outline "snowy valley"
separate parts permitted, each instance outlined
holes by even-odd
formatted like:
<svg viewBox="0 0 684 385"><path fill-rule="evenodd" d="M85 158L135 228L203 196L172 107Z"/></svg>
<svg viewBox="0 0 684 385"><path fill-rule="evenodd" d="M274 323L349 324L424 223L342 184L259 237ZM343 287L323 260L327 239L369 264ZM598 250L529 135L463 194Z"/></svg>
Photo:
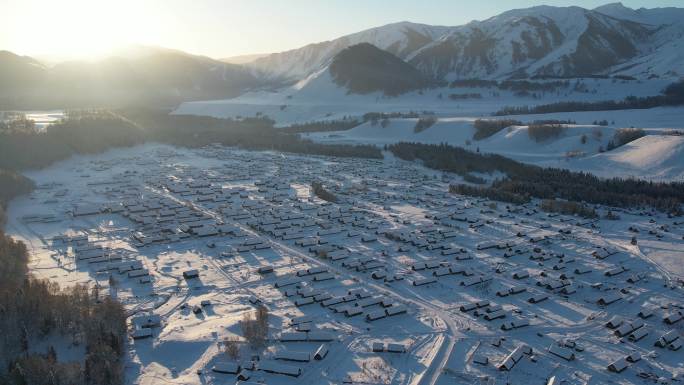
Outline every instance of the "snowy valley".
<svg viewBox="0 0 684 385"><path fill-rule="evenodd" d="M449 27L402 21L279 52L216 59L175 50L140 46L100 59L48 63L0 50L0 379L0 383L28 385L276 385L361 384L365 385L530 384L560 385L655 384L684 385L684 27L684 8L630 8L615 2L595 8L540 6L509 10L492 17Z"/></svg>

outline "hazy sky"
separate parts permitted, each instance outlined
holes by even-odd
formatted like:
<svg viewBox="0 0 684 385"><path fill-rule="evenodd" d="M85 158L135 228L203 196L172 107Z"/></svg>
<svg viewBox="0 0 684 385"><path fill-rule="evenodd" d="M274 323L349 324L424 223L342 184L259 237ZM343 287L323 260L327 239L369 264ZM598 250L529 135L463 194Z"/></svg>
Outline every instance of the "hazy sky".
<svg viewBox="0 0 684 385"><path fill-rule="evenodd" d="M136 44L161 46L219 58L244 54L283 51L314 42L332 39L346 34L389 23L406 20L421 23L445 25L459 25L475 19L481 20L509 9L543 4L563 6L572 5L593 8L608 2L593 0L296 0L0 0L0 48L27 55L77 56L90 57L106 53L115 47ZM684 6L684 0L627 0L622 3L630 7Z"/></svg>

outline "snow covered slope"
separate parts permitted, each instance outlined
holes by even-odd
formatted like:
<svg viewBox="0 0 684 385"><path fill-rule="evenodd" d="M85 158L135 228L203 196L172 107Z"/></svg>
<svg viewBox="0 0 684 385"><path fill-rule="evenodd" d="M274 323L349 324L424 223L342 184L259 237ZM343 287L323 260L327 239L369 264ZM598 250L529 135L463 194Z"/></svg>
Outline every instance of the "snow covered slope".
<svg viewBox="0 0 684 385"><path fill-rule="evenodd" d="M455 29L447 36L423 48L409 62L438 78L491 78L545 76L574 76L583 74L598 73L607 67L639 54L638 47L651 34L653 29L638 23L616 19L578 7L561 7L539 6L531 8L509 11L481 22L473 22Z"/></svg>
<svg viewBox="0 0 684 385"><path fill-rule="evenodd" d="M385 97L381 91L363 95L349 93L348 89L336 84L327 68L324 68L289 87L273 91L260 90L246 93L234 99L189 102L183 103L175 110L175 114L205 115L224 118L242 116L253 116L257 113L264 114L275 120L279 126L304 122L341 119L345 116L360 116L368 112L388 112L431 111L442 117L457 116L466 117L487 116L505 106L532 105L565 101L596 101L622 99L625 95L644 96L656 95L671 82L666 79L654 79L647 81L604 79L578 79L569 81L567 87L563 87L554 92L544 93L542 101L530 95L524 96L510 90L502 90L479 87L457 88L442 87L405 93L397 97ZM578 122L590 123L597 119L606 119L627 127L643 120L644 116L653 117L657 128L664 117L670 127L679 127L682 115L670 114L670 110L659 110L658 115L641 112L586 112L553 114L553 119L567 119L576 114ZM480 94L481 98L453 100L448 96L452 94ZM524 121L535 120L541 117L523 117Z"/></svg>
<svg viewBox="0 0 684 385"><path fill-rule="evenodd" d="M306 137L322 142L365 143L380 145L400 142L447 143L477 151L501 154L522 161L533 163L553 162L568 158L569 154L583 156L599 153L599 147L606 147L617 128L591 125L566 125L564 132L557 137L538 142L528 135L528 126L512 126L482 140L473 140L474 131L473 124L475 118L441 118L432 127L416 133L414 129L417 119L390 119L390 123L386 127L368 122L346 131L308 134Z"/></svg>
<svg viewBox="0 0 684 385"><path fill-rule="evenodd" d="M612 71L637 77L646 77L656 75L662 75L674 77L684 75L684 9L672 7L648 9L642 8L635 10L624 6L620 3L613 3L595 9L595 11L617 18L659 27L649 40L647 45L642 46L643 54L629 60L615 67Z"/></svg>
<svg viewBox="0 0 684 385"><path fill-rule="evenodd" d="M542 6L508 11L484 21L474 21L465 25L453 27L432 26L405 22L386 25L339 38L260 58L247 65L256 73L271 78L298 81L326 67L334 56L346 47L364 42L372 44L403 59L433 78L449 80L459 78L495 78L545 76L572 76L603 73L619 73L640 63L641 67L629 72L641 76L677 76L668 65L674 63L682 49L678 42L684 25L683 8L631 10L617 3L592 10L576 7L562 7ZM659 66L642 63L666 63Z"/></svg>
<svg viewBox="0 0 684 385"><path fill-rule="evenodd" d="M579 161L573 167L579 169L586 167L599 175L609 176L618 174L650 179L683 181L684 177L684 137L680 136L656 135L648 135L609 152L599 154Z"/></svg>
<svg viewBox="0 0 684 385"><path fill-rule="evenodd" d="M595 8L594 11L619 19L627 20L645 24L658 25L677 24L681 23L684 16L684 8L671 7L649 8L645 8L633 9L625 6L619 2L608 4Z"/></svg>
<svg viewBox="0 0 684 385"><path fill-rule="evenodd" d="M590 172L606 177L620 176L627 177L631 176L651 180L684 180L684 136L663 135L670 129L658 128L646 129L648 135L611 151L600 152L600 148L606 148L619 126L606 127L587 124L567 125L564 131L556 137L541 141L536 141L529 135L527 126L512 126L482 140L473 140L474 129L472 124L475 118L441 118L435 125L421 132L413 131L417 119L392 119L386 127L368 122L346 131L313 133L305 134L306 138L319 142L330 143L367 144L382 145L400 142L445 143L484 153L496 153L523 162L549 167L558 167Z"/></svg>
<svg viewBox="0 0 684 385"><path fill-rule="evenodd" d="M335 55L347 47L361 43L369 43L379 48L404 58L430 42L434 41L447 32L450 28L405 22L400 22L366 30L330 41L322 42L308 45L301 48L274 54L256 60L247 65L261 75L274 78L284 78L292 80L300 80L326 67Z"/></svg>

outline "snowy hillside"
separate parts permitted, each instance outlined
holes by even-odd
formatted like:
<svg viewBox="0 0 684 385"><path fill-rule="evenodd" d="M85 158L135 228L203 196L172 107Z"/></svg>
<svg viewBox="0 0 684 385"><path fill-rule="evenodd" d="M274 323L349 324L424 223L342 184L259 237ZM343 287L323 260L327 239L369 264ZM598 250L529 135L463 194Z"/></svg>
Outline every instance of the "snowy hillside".
<svg viewBox="0 0 684 385"><path fill-rule="evenodd" d="M655 25L681 24L684 13L684 9L675 7L650 8L645 8L633 9L625 6L621 3L617 2L608 4L595 8L594 11L619 19L628 20L640 23Z"/></svg>
<svg viewBox="0 0 684 385"><path fill-rule="evenodd" d="M510 11L481 22L474 22L456 29L448 36L421 49L409 62L439 78L496 78L542 76L573 76L598 72L611 65L638 54L637 46L652 32L648 26L615 19L577 7L562 8L546 6Z"/></svg>
<svg viewBox="0 0 684 385"><path fill-rule="evenodd" d="M337 85L326 67L291 86L273 91L260 90L246 93L234 99L189 102L183 103L175 110L174 114L206 115L217 117L253 116L258 113L269 116L280 126L304 122L341 119L345 116L360 116L368 112L388 112L431 111L441 116L487 116L505 106L537 104L579 100L590 101L614 100L623 98L627 95L642 96L658 95L671 81L666 79L655 79L648 81L617 81L613 79L577 79L569 81L567 86L542 94L543 100L535 99L532 95L522 96L513 91L492 89L480 87L462 87L456 88L442 87L409 92L397 97L385 97L381 91L363 95L350 93L347 88ZM457 100L450 99L450 94L481 94L480 98ZM602 115L601 119L617 120L622 113L610 112ZM627 120L620 124L628 126L633 123ZM675 120L678 125L681 120L675 115ZM564 112L559 119L567 119ZM597 113L585 113L592 116Z"/></svg>
<svg viewBox="0 0 684 385"><path fill-rule="evenodd" d="M62 62L49 67L29 57L22 57L7 51L0 51L0 103L4 108L35 109L42 106L48 109L70 107L133 105L137 103L148 103L175 104L183 101L235 97L250 89L261 85L261 81L241 66L222 62L203 56L192 55L181 51L145 46L135 46L117 51L110 56L92 61L84 60Z"/></svg>
<svg viewBox="0 0 684 385"><path fill-rule="evenodd" d="M547 140L536 141L528 132L528 126L512 126L482 140L473 139L475 118L441 118L431 127L418 133L414 129L417 119L393 119L384 127L377 123L367 122L347 131L311 133L304 136L309 139L325 143L370 144L381 145L403 142L416 142L434 144L445 143L484 153L496 153L520 161L542 166L566 168L581 171L588 171L604 177L621 176L660 180L684 180L684 136L663 135L670 131L667 120L657 121L659 111L642 113L640 123L635 111L608 127L589 124L565 125L562 134ZM625 121L639 122L641 126L651 126L644 137L610 151L603 152ZM673 113L680 116L684 111L677 109ZM581 121L592 118L586 115Z"/></svg>
<svg viewBox="0 0 684 385"><path fill-rule="evenodd" d="M638 77L645 77L653 75L680 76L684 73L684 21L684 9L675 7L648 9L642 8L635 10L626 7L619 3L614 3L597 8L596 11L617 18L655 26L659 26L657 31L653 34L649 44L641 47L645 53L613 68L615 72Z"/></svg>
<svg viewBox="0 0 684 385"><path fill-rule="evenodd" d="M497 153L522 161L542 165L590 171L609 176L614 172L648 178L675 179L684 177L684 161L677 149L681 144L676 136L651 136L614 151L599 153L599 147L606 147L616 129L636 126L656 135L661 130L684 129L682 108L558 113L512 116L523 123L546 119L569 120L577 123L552 141L537 143L530 138L524 125L475 143L472 139L474 119L490 117L504 107L519 107L566 102L619 101L628 96L643 97L658 95L684 73L684 8L631 9L617 3L595 8L539 6L508 11L488 19L453 27L433 26L403 22L371 29L337 39L259 58L245 65L258 77L289 82L289 86L266 90L255 89L232 99L182 103L173 114L206 115L225 118L265 115L281 126L307 122L356 118L372 112L393 113L430 112L439 119L438 123L423 132L414 133L415 120L392 119L389 127L373 126L367 122L347 131L309 134L309 138L321 142L380 144L408 141L451 144L485 152ZM420 87L421 81L411 81L399 92L388 92L392 79L417 79L414 68L433 82L431 87ZM367 47L372 54L351 55L337 61L348 47ZM596 137L594 121L610 121L602 137ZM500 86L504 81L528 83L517 89ZM483 81L446 83L462 79L498 80L497 86ZM671 146L671 150L653 150L664 146Z"/></svg>
<svg viewBox="0 0 684 385"><path fill-rule="evenodd" d="M486 20L453 27L442 27L402 22L375 28L339 38L260 58L247 65L257 74L276 79L300 80L326 67L337 53L349 46L364 42L372 44L403 59L433 78L442 79L530 77L535 76L572 76L603 73L620 73L624 71L644 78L652 75L676 77L677 69L655 63L677 64L672 55L678 56L683 27L682 9L647 9L632 10L616 3L592 10L576 7L539 6L525 9L512 10Z"/></svg>
<svg viewBox="0 0 684 385"><path fill-rule="evenodd" d="M280 77L292 80L300 80L315 72L319 71L329 64L334 56L347 47L365 42L403 58L428 43L436 40L448 31L447 27L432 26L406 22L401 22L370 29L330 41L311 44L298 49L273 54L256 60L248 64L256 73L274 78Z"/></svg>
<svg viewBox="0 0 684 385"><path fill-rule="evenodd" d="M610 152L600 154L579 161L573 167L580 170L587 166L590 170L598 174L607 176L619 174L663 180L684 180L684 136L671 136L649 135L636 140Z"/></svg>

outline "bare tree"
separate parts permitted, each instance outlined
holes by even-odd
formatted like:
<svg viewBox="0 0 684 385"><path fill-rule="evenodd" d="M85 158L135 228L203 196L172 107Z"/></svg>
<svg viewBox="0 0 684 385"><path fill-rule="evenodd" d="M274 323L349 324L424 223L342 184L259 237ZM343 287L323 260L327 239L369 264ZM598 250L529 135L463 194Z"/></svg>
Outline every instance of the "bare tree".
<svg viewBox="0 0 684 385"><path fill-rule="evenodd" d="M252 348L256 349L264 346L265 344L268 331L268 309L262 305L257 309L256 320L251 313L245 313L245 314L241 323L241 329L244 337Z"/></svg>
<svg viewBox="0 0 684 385"><path fill-rule="evenodd" d="M268 328L268 324L269 312L267 307L262 304L257 308L257 310L256 319L258 327L260 328L260 332L265 335L267 334Z"/></svg>
<svg viewBox="0 0 684 385"><path fill-rule="evenodd" d="M236 360L239 356L239 348L238 339L235 337L226 337L224 340L224 348L226 356L233 360Z"/></svg>

